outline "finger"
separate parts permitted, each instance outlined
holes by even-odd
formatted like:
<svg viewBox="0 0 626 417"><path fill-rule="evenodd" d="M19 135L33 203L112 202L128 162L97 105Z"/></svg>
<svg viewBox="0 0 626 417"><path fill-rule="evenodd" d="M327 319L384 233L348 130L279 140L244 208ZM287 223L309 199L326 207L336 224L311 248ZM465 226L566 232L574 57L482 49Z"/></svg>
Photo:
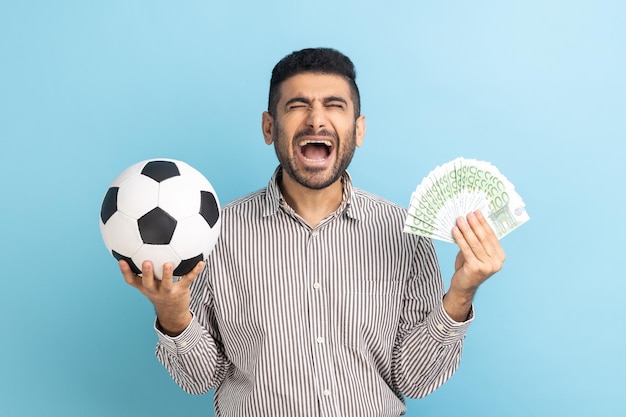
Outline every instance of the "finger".
<svg viewBox="0 0 626 417"><path fill-rule="evenodd" d="M153 265L151 261L144 261L142 264L142 286L148 290L151 290L155 288L156 284L156 279L154 278Z"/></svg>
<svg viewBox="0 0 626 417"><path fill-rule="evenodd" d="M199 261L195 266L194 269L187 274L182 277L181 280L182 281L184 280L189 286L195 281L200 274L204 268L205 264L203 261Z"/></svg>
<svg viewBox="0 0 626 417"><path fill-rule="evenodd" d="M121 272L126 282L130 285L136 288L140 287L142 283L141 281L141 277L137 276L132 270L128 263L121 259L118 263Z"/></svg>
<svg viewBox="0 0 626 417"><path fill-rule="evenodd" d="M480 251L473 250L477 256L477 260L484 263L489 269L488 275L490 275L499 270L500 270L505 259L506 255L495 232L480 211L476 211L473 216L468 214L468 220L474 233L480 242L481 247L484 252L484 256L480 255Z"/></svg>
<svg viewBox="0 0 626 417"><path fill-rule="evenodd" d="M459 252L455 261L455 270L458 270L464 266L464 265L473 264L478 261L477 260L476 256L470 246L462 229L470 227L462 223L466 223L466 219L461 217L457 219L457 225L454 226L452 233L456 243L459 248Z"/></svg>
<svg viewBox="0 0 626 417"><path fill-rule="evenodd" d="M489 256L498 258L504 260L505 256L506 256L503 248L497 235L482 213L481 211L475 212L477 219L481 226L482 231L479 236Z"/></svg>
<svg viewBox="0 0 626 417"><path fill-rule="evenodd" d="M487 253L488 254L492 253L496 244L497 244L498 239L495 233L480 210L468 214L467 219L472 230Z"/></svg>
<svg viewBox="0 0 626 417"><path fill-rule="evenodd" d="M174 283L173 271L174 269L173 264L168 262L168 263L163 264L162 269L161 287L165 290L171 290L172 287Z"/></svg>
<svg viewBox="0 0 626 417"><path fill-rule="evenodd" d="M462 237L460 240L462 245L459 244L459 240L457 240L457 244L463 253L467 261L470 257L479 259L487 254L480 241L469 222L475 220L475 215L471 213L466 217L468 218L462 217L457 218L456 226Z"/></svg>

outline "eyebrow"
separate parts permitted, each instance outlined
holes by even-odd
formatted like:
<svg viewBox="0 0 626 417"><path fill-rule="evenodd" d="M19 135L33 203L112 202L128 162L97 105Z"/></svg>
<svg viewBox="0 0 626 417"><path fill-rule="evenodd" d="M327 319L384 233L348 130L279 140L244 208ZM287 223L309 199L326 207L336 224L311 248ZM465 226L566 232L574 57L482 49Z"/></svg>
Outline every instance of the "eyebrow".
<svg viewBox="0 0 626 417"><path fill-rule="evenodd" d="M301 96L297 96L297 97L292 98L285 103L285 107L289 106L291 104L295 103L299 103L310 104L311 102L310 100L306 98Z"/></svg>
<svg viewBox="0 0 626 417"><path fill-rule="evenodd" d="M299 103L310 104L311 100L307 98L301 96L297 96L292 98L285 103L285 107L289 106L291 104L295 103ZM332 102L340 102L347 105L348 104L347 100L341 97L337 96L331 96L323 98L323 103L326 104Z"/></svg>
<svg viewBox="0 0 626 417"><path fill-rule="evenodd" d="M349 103L344 98L336 96L332 96L328 97L325 97L323 101L325 104L331 102L340 102L347 105Z"/></svg>

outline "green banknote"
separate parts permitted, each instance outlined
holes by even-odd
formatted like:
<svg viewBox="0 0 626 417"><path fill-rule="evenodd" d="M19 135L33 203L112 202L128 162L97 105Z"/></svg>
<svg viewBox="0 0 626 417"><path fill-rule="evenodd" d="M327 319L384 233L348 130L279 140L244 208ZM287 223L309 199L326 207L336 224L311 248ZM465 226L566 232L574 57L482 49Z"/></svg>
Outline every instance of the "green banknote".
<svg viewBox="0 0 626 417"><path fill-rule="evenodd" d="M411 196L404 231L410 233L450 242L454 242L451 231L458 217L464 216L473 211L480 210L484 215L497 236L501 238L530 219L524 203L511 182L493 165L487 162L473 159L458 158L432 170L415 189Z"/></svg>

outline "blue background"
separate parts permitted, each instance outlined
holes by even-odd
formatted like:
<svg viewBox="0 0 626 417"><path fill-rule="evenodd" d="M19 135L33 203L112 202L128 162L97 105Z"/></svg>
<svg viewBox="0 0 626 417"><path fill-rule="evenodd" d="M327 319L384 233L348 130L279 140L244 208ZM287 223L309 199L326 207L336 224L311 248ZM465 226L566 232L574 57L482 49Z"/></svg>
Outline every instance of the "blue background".
<svg viewBox="0 0 626 417"><path fill-rule="evenodd" d="M533 219L501 241L508 254L505 269L481 287L476 300L477 317L468 334L463 362L455 377L428 398L408 401L409 416L625 416L624 335L626 282L623 271L626 227L623 218L626 88L626 5L620 1L352 1L320 0L315 2L255 1L1 1L0 5L0 218L2 277L0 287L0 416L134 416L211 415L211 394L193 398L177 387L154 357L153 308L138 292L126 285L103 245L98 228L99 206L109 183L121 170L140 160L159 156L181 159L201 170L213 183L223 203L265 185L276 163L273 148L265 146L260 130L261 112L265 110L270 73L275 62L291 51L310 46L332 46L348 54L355 63L369 131L350 168L355 184L405 206L413 189L433 167L459 156L490 160L516 185ZM451 276L456 246L436 242L445 276Z"/></svg>

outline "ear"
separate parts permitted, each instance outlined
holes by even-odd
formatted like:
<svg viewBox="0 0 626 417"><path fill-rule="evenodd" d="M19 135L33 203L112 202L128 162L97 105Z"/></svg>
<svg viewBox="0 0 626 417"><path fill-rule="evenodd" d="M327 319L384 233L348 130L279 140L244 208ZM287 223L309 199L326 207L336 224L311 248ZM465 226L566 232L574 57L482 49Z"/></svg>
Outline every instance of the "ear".
<svg viewBox="0 0 626 417"><path fill-rule="evenodd" d="M364 138L366 129L366 124L365 117L364 115L360 115L357 119L355 125L356 141L356 145L357 147L361 147L363 143Z"/></svg>
<svg viewBox="0 0 626 417"><path fill-rule="evenodd" d="M266 145L269 145L273 143L273 139L274 121L272 117L269 112L265 111L262 115L262 130Z"/></svg>

